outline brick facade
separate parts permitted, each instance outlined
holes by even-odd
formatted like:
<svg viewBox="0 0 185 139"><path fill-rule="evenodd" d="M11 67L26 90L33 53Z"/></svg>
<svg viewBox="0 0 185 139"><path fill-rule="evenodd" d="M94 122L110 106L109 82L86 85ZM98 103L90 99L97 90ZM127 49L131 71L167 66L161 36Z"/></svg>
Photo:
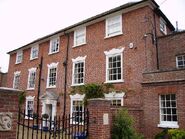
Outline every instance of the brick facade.
<svg viewBox="0 0 185 139"><path fill-rule="evenodd" d="M158 7L154 1L147 0L141 2L125 5L120 8L119 7L84 21L42 38L22 47L10 52L9 51L10 56L8 76L8 88L13 86L14 71L21 71L20 82L19 89L26 90L28 96L35 96L34 101L35 112L36 110L39 76L39 65L41 61L41 57L43 57L40 82L41 80L40 92L40 96L42 96L48 92L52 92L58 96L57 103L57 115L61 115L63 113L63 109L65 86L67 89L66 113L70 113L71 109L71 100L69 94L71 89L72 83L73 64L72 59L86 56L85 61L85 76L84 83L104 83L106 80L106 56L104 52L112 50L116 48L118 49L123 48L123 75L124 82L113 83L117 90L133 90L125 92L124 101L124 106L132 110L132 115L135 115L136 122L136 126L140 132L142 132L149 137L146 130L149 124L154 126L152 119L148 119L150 107L154 107L151 105L146 105L152 101L153 97L149 96L151 101L148 101L147 94L147 89L150 84L162 80L171 80L180 79L185 70L170 71L165 73L161 73L160 70L167 68L167 63L173 61L173 67L175 62L170 58L171 53L170 49L166 49L166 41L170 42L171 36L163 37L164 35L159 28L161 15L166 20L167 24L167 34L169 34L173 31L173 27L165 16L155 9ZM109 17L121 14L123 27L122 28L123 34L116 36L107 38L105 37L106 19ZM48 64L57 63L58 61L57 72L57 79L56 88L47 88ZM74 31L80 27L83 27L86 26L86 43L80 46L74 47ZM36 85L34 90L27 90L28 76L28 69L33 68L33 67L37 68L36 73ZM54 38L59 36L60 40L59 52L52 54L48 54L49 52L50 39ZM152 33L156 31L156 36L160 36L158 39L159 64L160 69L157 70L157 61L156 42L152 43ZM31 60L30 59L31 46L39 45L39 54L37 59ZM19 64L15 64L16 58L16 52L19 50L23 50L23 61ZM182 43L176 50L179 52L185 51ZM65 67L67 64L67 74L66 87L65 84ZM171 51L177 42L167 44L172 47ZM152 126L153 134L158 131ZM174 41L180 38L172 35ZM128 47L132 42L133 48ZM42 110L42 105L40 102L40 110ZM183 34L176 34L179 35L183 38ZM151 95L155 95L154 91ZM155 99L156 103L159 99ZM156 113L156 119L158 114L160 113ZM143 120L143 114L145 118ZM155 110L158 106L157 104Z"/></svg>

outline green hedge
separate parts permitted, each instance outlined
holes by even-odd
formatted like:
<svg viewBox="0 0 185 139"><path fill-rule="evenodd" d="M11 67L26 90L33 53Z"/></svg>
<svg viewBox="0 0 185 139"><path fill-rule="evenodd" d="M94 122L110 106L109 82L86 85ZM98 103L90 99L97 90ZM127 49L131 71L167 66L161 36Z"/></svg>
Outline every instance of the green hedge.
<svg viewBox="0 0 185 139"><path fill-rule="evenodd" d="M181 129L164 129L162 132L158 133L155 137L155 139L185 139L185 130Z"/></svg>

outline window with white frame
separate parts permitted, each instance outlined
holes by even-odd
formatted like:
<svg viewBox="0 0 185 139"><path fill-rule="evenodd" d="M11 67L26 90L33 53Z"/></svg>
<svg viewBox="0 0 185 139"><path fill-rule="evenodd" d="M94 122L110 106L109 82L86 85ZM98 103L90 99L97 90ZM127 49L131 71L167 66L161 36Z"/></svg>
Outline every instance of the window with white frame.
<svg viewBox="0 0 185 139"><path fill-rule="evenodd" d="M116 49L115 48L109 51L106 51L104 52L106 56L106 82L123 82L123 53L122 55L124 48Z"/></svg>
<svg viewBox="0 0 185 139"><path fill-rule="evenodd" d="M48 66L48 71L47 84L47 88L52 88L56 87L57 73L57 68L58 62L56 63L52 63L49 65Z"/></svg>
<svg viewBox="0 0 185 139"><path fill-rule="evenodd" d="M184 55L180 55L176 56L176 64L177 68L182 69L180 68L185 68L185 53Z"/></svg>
<svg viewBox="0 0 185 139"><path fill-rule="evenodd" d="M74 47L77 46L82 45L86 43L86 27L82 27L84 28L80 28L74 31Z"/></svg>
<svg viewBox="0 0 185 139"><path fill-rule="evenodd" d="M75 124L76 123L83 123L84 119L83 115L84 111L84 107L83 100L85 96L85 95L76 94L74 95L70 95L71 101L71 116L73 117L71 122Z"/></svg>
<svg viewBox="0 0 185 139"><path fill-rule="evenodd" d="M59 52L59 50L60 40L58 36L57 38L55 38L51 40L50 39L50 43L49 54L51 54Z"/></svg>
<svg viewBox="0 0 185 139"><path fill-rule="evenodd" d="M106 37L109 37L118 35L122 34L122 15L116 15L118 16L111 17L107 19L106 20Z"/></svg>
<svg viewBox="0 0 185 139"><path fill-rule="evenodd" d="M166 35L167 34L166 23L164 20L165 19L160 18L160 30Z"/></svg>
<svg viewBox="0 0 185 139"><path fill-rule="evenodd" d="M27 88L30 89L34 89L35 88L36 74L36 68L33 68L29 69L28 81L28 85Z"/></svg>
<svg viewBox="0 0 185 139"><path fill-rule="evenodd" d="M27 117L32 118L33 118L34 106L34 96L27 96L26 99L26 112L25 110L26 117L24 118L29 118Z"/></svg>
<svg viewBox="0 0 185 139"><path fill-rule="evenodd" d="M18 51L16 55L16 64L18 64L22 62L23 56L23 51L21 50L22 51Z"/></svg>
<svg viewBox="0 0 185 139"><path fill-rule="evenodd" d="M178 128L178 124L177 122L178 120L177 115L177 111L176 96L175 94L168 94L164 95L160 95L159 97L160 103L160 124L157 126L161 127L176 128Z"/></svg>
<svg viewBox="0 0 185 139"><path fill-rule="evenodd" d="M14 89L18 89L20 84L20 74L21 72L20 71L16 71L15 73L14 71L14 75L13 86Z"/></svg>
<svg viewBox="0 0 185 139"><path fill-rule="evenodd" d="M112 92L111 93L105 94L104 93L105 99L106 99L111 101L111 105L114 106L123 106L123 98L125 94L126 93L120 92L121 93Z"/></svg>
<svg viewBox="0 0 185 139"><path fill-rule="evenodd" d="M31 48L30 60L32 60L38 58L39 48L38 46L35 46Z"/></svg>
<svg viewBox="0 0 185 139"><path fill-rule="evenodd" d="M85 62L86 56L82 57L77 57L76 59L72 59L73 63L73 68L72 81L72 85L80 85L84 84L85 70Z"/></svg>

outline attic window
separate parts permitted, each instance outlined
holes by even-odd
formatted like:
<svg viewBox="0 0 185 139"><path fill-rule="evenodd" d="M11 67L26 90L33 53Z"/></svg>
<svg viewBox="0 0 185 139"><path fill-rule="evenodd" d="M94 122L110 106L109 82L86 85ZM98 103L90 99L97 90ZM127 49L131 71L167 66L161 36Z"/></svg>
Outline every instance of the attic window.
<svg viewBox="0 0 185 139"><path fill-rule="evenodd" d="M107 19L106 20L106 38L109 37L111 37L122 34L122 16L120 15L112 17L111 17Z"/></svg>
<svg viewBox="0 0 185 139"><path fill-rule="evenodd" d="M161 31L166 35L167 34L166 23L164 20L165 19L160 18L160 31Z"/></svg>
<svg viewBox="0 0 185 139"><path fill-rule="evenodd" d="M22 62L23 56L23 51L18 51L16 55L16 64L18 64Z"/></svg>

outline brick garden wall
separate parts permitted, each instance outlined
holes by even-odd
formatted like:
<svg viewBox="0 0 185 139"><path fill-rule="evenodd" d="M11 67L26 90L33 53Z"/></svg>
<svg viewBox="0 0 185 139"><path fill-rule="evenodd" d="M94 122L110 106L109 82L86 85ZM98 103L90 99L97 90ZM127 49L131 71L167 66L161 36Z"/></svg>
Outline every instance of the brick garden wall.
<svg viewBox="0 0 185 139"><path fill-rule="evenodd" d="M12 114L12 126L10 130L6 131L4 131L0 130L0 139L16 139L16 132L18 111L18 93L21 91L15 90L14 90L6 88L1 88L0 86L0 112L1 114L6 112L7 114L7 112ZM0 129L4 127L3 125L5 124L1 123L0 125ZM1 120L3 119L0 119L0 122L2 122ZM5 125L6 127L6 124Z"/></svg>
<svg viewBox="0 0 185 139"><path fill-rule="evenodd" d="M115 107L111 106L111 102L109 100L101 99L92 99L88 101L89 117L89 139L111 139L112 123L113 118L116 114L116 112L120 109L124 108L126 107ZM141 122L143 117L143 110L141 110L133 108L125 108L127 109L129 113L132 117L134 121L134 127L138 133L143 133L143 123ZM108 114L108 123L103 123L107 121L104 119L106 114Z"/></svg>

